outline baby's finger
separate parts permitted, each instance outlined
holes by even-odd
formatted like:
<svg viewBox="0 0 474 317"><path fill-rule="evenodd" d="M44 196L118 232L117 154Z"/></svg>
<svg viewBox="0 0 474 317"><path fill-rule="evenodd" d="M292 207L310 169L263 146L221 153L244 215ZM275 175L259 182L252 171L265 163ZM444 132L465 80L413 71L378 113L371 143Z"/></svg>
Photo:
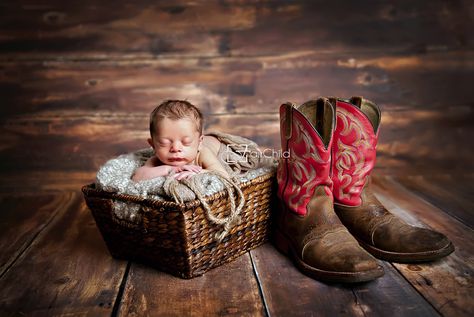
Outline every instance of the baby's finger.
<svg viewBox="0 0 474 317"><path fill-rule="evenodd" d="M179 180L182 174L187 172L182 171L180 172L178 172L172 175L172 177Z"/></svg>
<svg viewBox="0 0 474 317"><path fill-rule="evenodd" d="M202 167L195 165L194 164L192 171L196 173L198 173L202 171Z"/></svg>
<svg viewBox="0 0 474 317"><path fill-rule="evenodd" d="M177 172L182 172L183 170L183 168L179 166L174 166L171 168L175 171L173 172L179 173Z"/></svg>
<svg viewBox="0 0 474 317"><path fill-rule="evenodd" d="M191 171L197 173L199 173L202 169L203 168L197 165L184 165L183 168L184 170Z"/></svg>
<svg viewBox="0 0 474 317"><path fill-rule="evenodd" d="M189 171L184 171L180 173L176 176L177 181L178 180L181 180L187 178L188 178L196 173Z"/></svg>
<svg viewBox="0 0 474 317"><path fill-rule="evenodd" d="M188 172L187 176L186 174L185 177L186 178L190 178L190 177L195 175L198 173L194 172Z"/></svg>

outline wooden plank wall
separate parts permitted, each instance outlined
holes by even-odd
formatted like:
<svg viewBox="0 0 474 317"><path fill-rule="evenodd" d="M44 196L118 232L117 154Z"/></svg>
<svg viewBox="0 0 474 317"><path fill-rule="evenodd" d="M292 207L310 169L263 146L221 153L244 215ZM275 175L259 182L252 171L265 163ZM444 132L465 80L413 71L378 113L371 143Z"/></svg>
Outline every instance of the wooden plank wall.
<svg viewBox="0 0 474 317"><path fill-rule="evenodd" d="M383 111L377 168L380 173L409 175L472 173L473 101L472 89L474 80L473 21L474 3L468 0L448 1L246 1L232 0L210 1L115 1L111 4L104 1L10 1L0 3L0 169L2 190L29 187L33 189L77 189L79 185L92 181L98 167L111 157L146 146L148 113L163 99L185 98L198 105L206 113L206 130L221 130L251 138L264 147L279 149L277 108L284 101L299 103L318 96L341 96L362 95L378 103Z"/></svg>

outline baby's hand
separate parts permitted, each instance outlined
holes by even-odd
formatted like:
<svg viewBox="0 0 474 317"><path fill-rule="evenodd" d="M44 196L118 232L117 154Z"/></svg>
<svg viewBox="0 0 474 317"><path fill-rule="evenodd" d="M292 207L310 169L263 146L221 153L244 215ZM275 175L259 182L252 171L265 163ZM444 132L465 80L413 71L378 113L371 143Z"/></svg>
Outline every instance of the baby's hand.
<svg viewBox="0 0 474 317"><path fill-rule="evenodd" d="M198 174L202 171L202 167L201 167L197 165L182 165L184 166L177 167L176 170L177 173L173 175L174 178L178 180L186 179L194 175Z"/></svg>
<svg viewBox="0 0 474 317"><path fill-rule="evenodd" d="M182 172L186 171L195 173L196 174L201 172L203 168L197 165L182 165L184 166L180 166L176 171L178 172Z"/></svg>
<svg viewBox="0 0 474 317"><path fill-rule="evenodd" d="M178 180L186 179L194 175L199 174L199 172L189 171L185 170L185 171L180 172L173 175L174 178Z"/></svg>

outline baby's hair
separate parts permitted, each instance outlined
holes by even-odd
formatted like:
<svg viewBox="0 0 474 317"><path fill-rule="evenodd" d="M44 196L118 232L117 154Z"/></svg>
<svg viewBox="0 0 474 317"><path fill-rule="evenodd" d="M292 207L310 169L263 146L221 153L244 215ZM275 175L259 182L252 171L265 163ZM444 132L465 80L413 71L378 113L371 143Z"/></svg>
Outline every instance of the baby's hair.
<svg viewBox="0 0 474 317"><path fill-rule="evenodd" d="M166 100L159 105L154 109L150 115L150 133L152 137L156 131L156 125L161 119L167 118L173 120L177 120L185 118L191 119L195 121L197 126L197 131L202 135L202 126L203 116L200 110L195 106L188 101L180 100Z"/></svg>

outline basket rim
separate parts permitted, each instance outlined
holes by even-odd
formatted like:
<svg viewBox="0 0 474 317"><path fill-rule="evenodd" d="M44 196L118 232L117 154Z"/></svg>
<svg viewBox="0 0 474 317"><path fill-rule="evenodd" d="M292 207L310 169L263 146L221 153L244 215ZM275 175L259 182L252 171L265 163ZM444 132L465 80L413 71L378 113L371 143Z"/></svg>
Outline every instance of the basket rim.
<svg viewBox="0 0 474 317"><path fill-rule="evenodd" d="M178 209L184 208L187 209L199 206L202 203L197 199L181 203L177 203L172 201L152 199L153 198L144 198L139 196L127 194L122 194L115 192L110 192L95 188L95 183L91 183L83 186L81 189L83 193L86 197L95 197L108 198L128 202L132 202L145 205L151 207L161 207L160 211L164 211L165 208ZM246 188L256 184L262 183L272 178L276 173L276 169L272 169L272 170L262 175L256 177L246 182L241 183L240 186L243 191ZM218 192L204 197L205 201L209 203L210 202L228 195L226 190L222 190Z"/></svg>

